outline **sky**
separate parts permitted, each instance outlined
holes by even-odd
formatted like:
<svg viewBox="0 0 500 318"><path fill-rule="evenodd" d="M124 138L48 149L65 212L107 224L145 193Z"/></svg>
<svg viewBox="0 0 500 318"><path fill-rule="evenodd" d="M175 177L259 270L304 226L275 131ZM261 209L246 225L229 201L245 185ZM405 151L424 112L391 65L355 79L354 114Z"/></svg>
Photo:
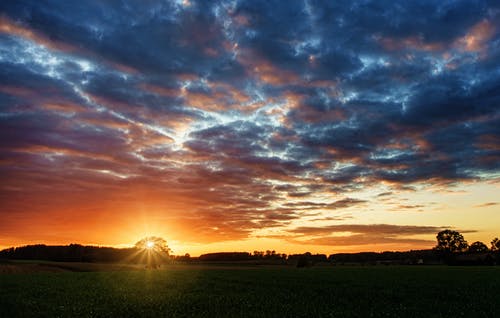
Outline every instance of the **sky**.
<svg viewBox="0 0 500 318"><path fill-rule="evenodd" d="M437 232L446 228L460 231L469 242L480 240L488 245L500 232L500 1L253 1L4 1L0 5L0 248L38 243L130 246L146 235L164 236L175 254L232 251L274 250L286 253L324 253L421 249L434 247Z"/></svg>

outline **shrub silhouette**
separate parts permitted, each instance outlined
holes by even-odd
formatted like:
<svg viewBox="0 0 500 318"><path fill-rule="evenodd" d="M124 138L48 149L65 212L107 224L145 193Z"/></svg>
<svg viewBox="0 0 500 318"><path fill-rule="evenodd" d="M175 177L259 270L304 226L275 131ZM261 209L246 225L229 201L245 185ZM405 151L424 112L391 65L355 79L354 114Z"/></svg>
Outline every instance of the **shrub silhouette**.
<svg viewBox="0 0 500 318"><path fill-rule="evenodd" d="M488 247L483 243L479 241L475 241L477 242L472 243L469 248L468 251L472 253L484 253L489 251Z"/></svg>

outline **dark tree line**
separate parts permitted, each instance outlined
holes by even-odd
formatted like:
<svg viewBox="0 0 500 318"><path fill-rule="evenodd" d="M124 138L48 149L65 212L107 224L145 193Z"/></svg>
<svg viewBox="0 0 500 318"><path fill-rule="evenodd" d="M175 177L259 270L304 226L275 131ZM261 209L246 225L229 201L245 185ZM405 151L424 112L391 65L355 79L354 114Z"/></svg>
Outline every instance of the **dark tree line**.
<svg viewBox="0 0 500 318"><path fill-rule="evenodd" d="M5 259L34 260L60 261L67 262L120 262L128 258L136 252L136 248L129 248L119 249L108 247L85 246L77 244L73 244L66 246L49 246L41 244L36 245L31 245L20 247L10 248L0 251L0 258Z"/></svg>
<svg viewBox="0 0 500 318"><path fill-rule="evenodd" d="M437 233L437 244L434 249L438 254L441 260L447 264L454 265L491 265L500 263L500 243L497 237L491 241L491 248L489 248L483 242L477 241L469 245L461 233L460 232L447 229Z"/></svg>
<svg viewBox="0 0 500 318"><path fill-rule="evenodd" d="M213 253L203 254L199 256L198 260L201 261L207 261L211 262L215 261L220 262L244 261L250 260L252 259L252 255L250 253L244 252L221 252L217 253Z"/></svg>
<svg viewBox="0 0 500 318"><path fill-rule="evenodd" d="M445 229L437 234L437 244L434 249L399 252L387 252L339 253L330 255L305 253L288 255L269 250L265 251L254 251L253 254L245 252L228 252L204 254L198 257L192 257L188 254L181 256L169 255L170 250L164 239L153 237L146 238L140 241L132 248L119 248L88 246L73 244L66 246L31 245L7 249L0 251L0 259L38 260L74 262L126 263L143 264L154 269L161 264L173 262L189 263L194 262L253 262L257 264L288 264L300 267L307 267L322 263L338 265L347 264L435 264L444 263L452 265L487 265L500 264L500 239L494 238L489 249L483 242L475 242L469 245L460 232Z"/></svg>
<svg viewBox="0 0 500 318"><path fill-rule="evenodd" d="M438 254L433 250L410 250L412 251L396 252L389 251L383 252L372 252L350 253L343 253L333 254L329 256L330 262L341 265L346 264L359 264L370 265L383 264L390 265L388 264L408 265L431 264L436 264L440 262Z"/></svg>

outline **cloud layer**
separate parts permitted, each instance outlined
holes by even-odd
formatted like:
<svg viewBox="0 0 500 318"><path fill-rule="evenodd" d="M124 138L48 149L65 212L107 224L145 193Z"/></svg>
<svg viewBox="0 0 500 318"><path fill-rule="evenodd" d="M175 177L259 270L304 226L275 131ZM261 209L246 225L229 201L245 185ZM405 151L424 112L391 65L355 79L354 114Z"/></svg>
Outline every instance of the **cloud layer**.
<svg viewBox="0 0 500 318"><path fill-rule="evenodd" d="M381 183L394 192L413 185L440 186L498 178L500 167L500 6L492 1L420 1L400 4L392 1L287 1L260 1L202 1L125 3L110 1L86 1L78 4L55 1L4 1L0 6L0 169L0 211L3 221L0 230L13 238L27 219L51 219L66 215L68 219L93 218L106 219L132 218L138 209L150 211L152 220L175 223L183 238L199 242L247 238L257 231L279 229L291 234L304 234L312 228L291 226L297 222L328 214L326 220L349 220L352 209L370 207L369 199L356 197L356 192ZM425 227L408 232L395 227L374 225L380 242L396 241L400 236L425 234L439 229ZM352 244L327 235L310 242L321 245ZM422 206L400 203L399 209L414 209ZM393 194L386 192L373 199L378 201Z"/></svg>

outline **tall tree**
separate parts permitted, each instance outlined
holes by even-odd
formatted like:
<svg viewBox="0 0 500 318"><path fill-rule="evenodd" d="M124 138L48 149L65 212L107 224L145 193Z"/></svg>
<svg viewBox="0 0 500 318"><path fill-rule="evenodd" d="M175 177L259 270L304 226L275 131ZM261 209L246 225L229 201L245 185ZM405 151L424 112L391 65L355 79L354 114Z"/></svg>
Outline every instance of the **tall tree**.
<svg viewBox="0 0 500 318"><path fill-rule="evenodd" d="M141 259L146 263L147 267L154 269L159 267L161 263L167 262L169 258L169 254L171 250L168 246L166 240L160 237L150 236L142 239L135 244L136 249L138 249L142 255L141 254Z"/></svg>
<svg viewBox="0 0 500 318"><path fill-rule="evenodd" d="M440 232L436 235L437 241L437 245L434 249L442 252L449 253L462 252L467 251L468 247L468 243L464 238L458 231L453 231L448 229Z"/></svg>
<svg viewBox="0 0 500 318"><path fill-rule="evenodd" d="M145 250L149 250L153 252L166 254L168 256L171 251L167 244L167 241L160 237L152 236L150 237L146 237L137 242L136 241L135 247L139 249Z"/></svg>

